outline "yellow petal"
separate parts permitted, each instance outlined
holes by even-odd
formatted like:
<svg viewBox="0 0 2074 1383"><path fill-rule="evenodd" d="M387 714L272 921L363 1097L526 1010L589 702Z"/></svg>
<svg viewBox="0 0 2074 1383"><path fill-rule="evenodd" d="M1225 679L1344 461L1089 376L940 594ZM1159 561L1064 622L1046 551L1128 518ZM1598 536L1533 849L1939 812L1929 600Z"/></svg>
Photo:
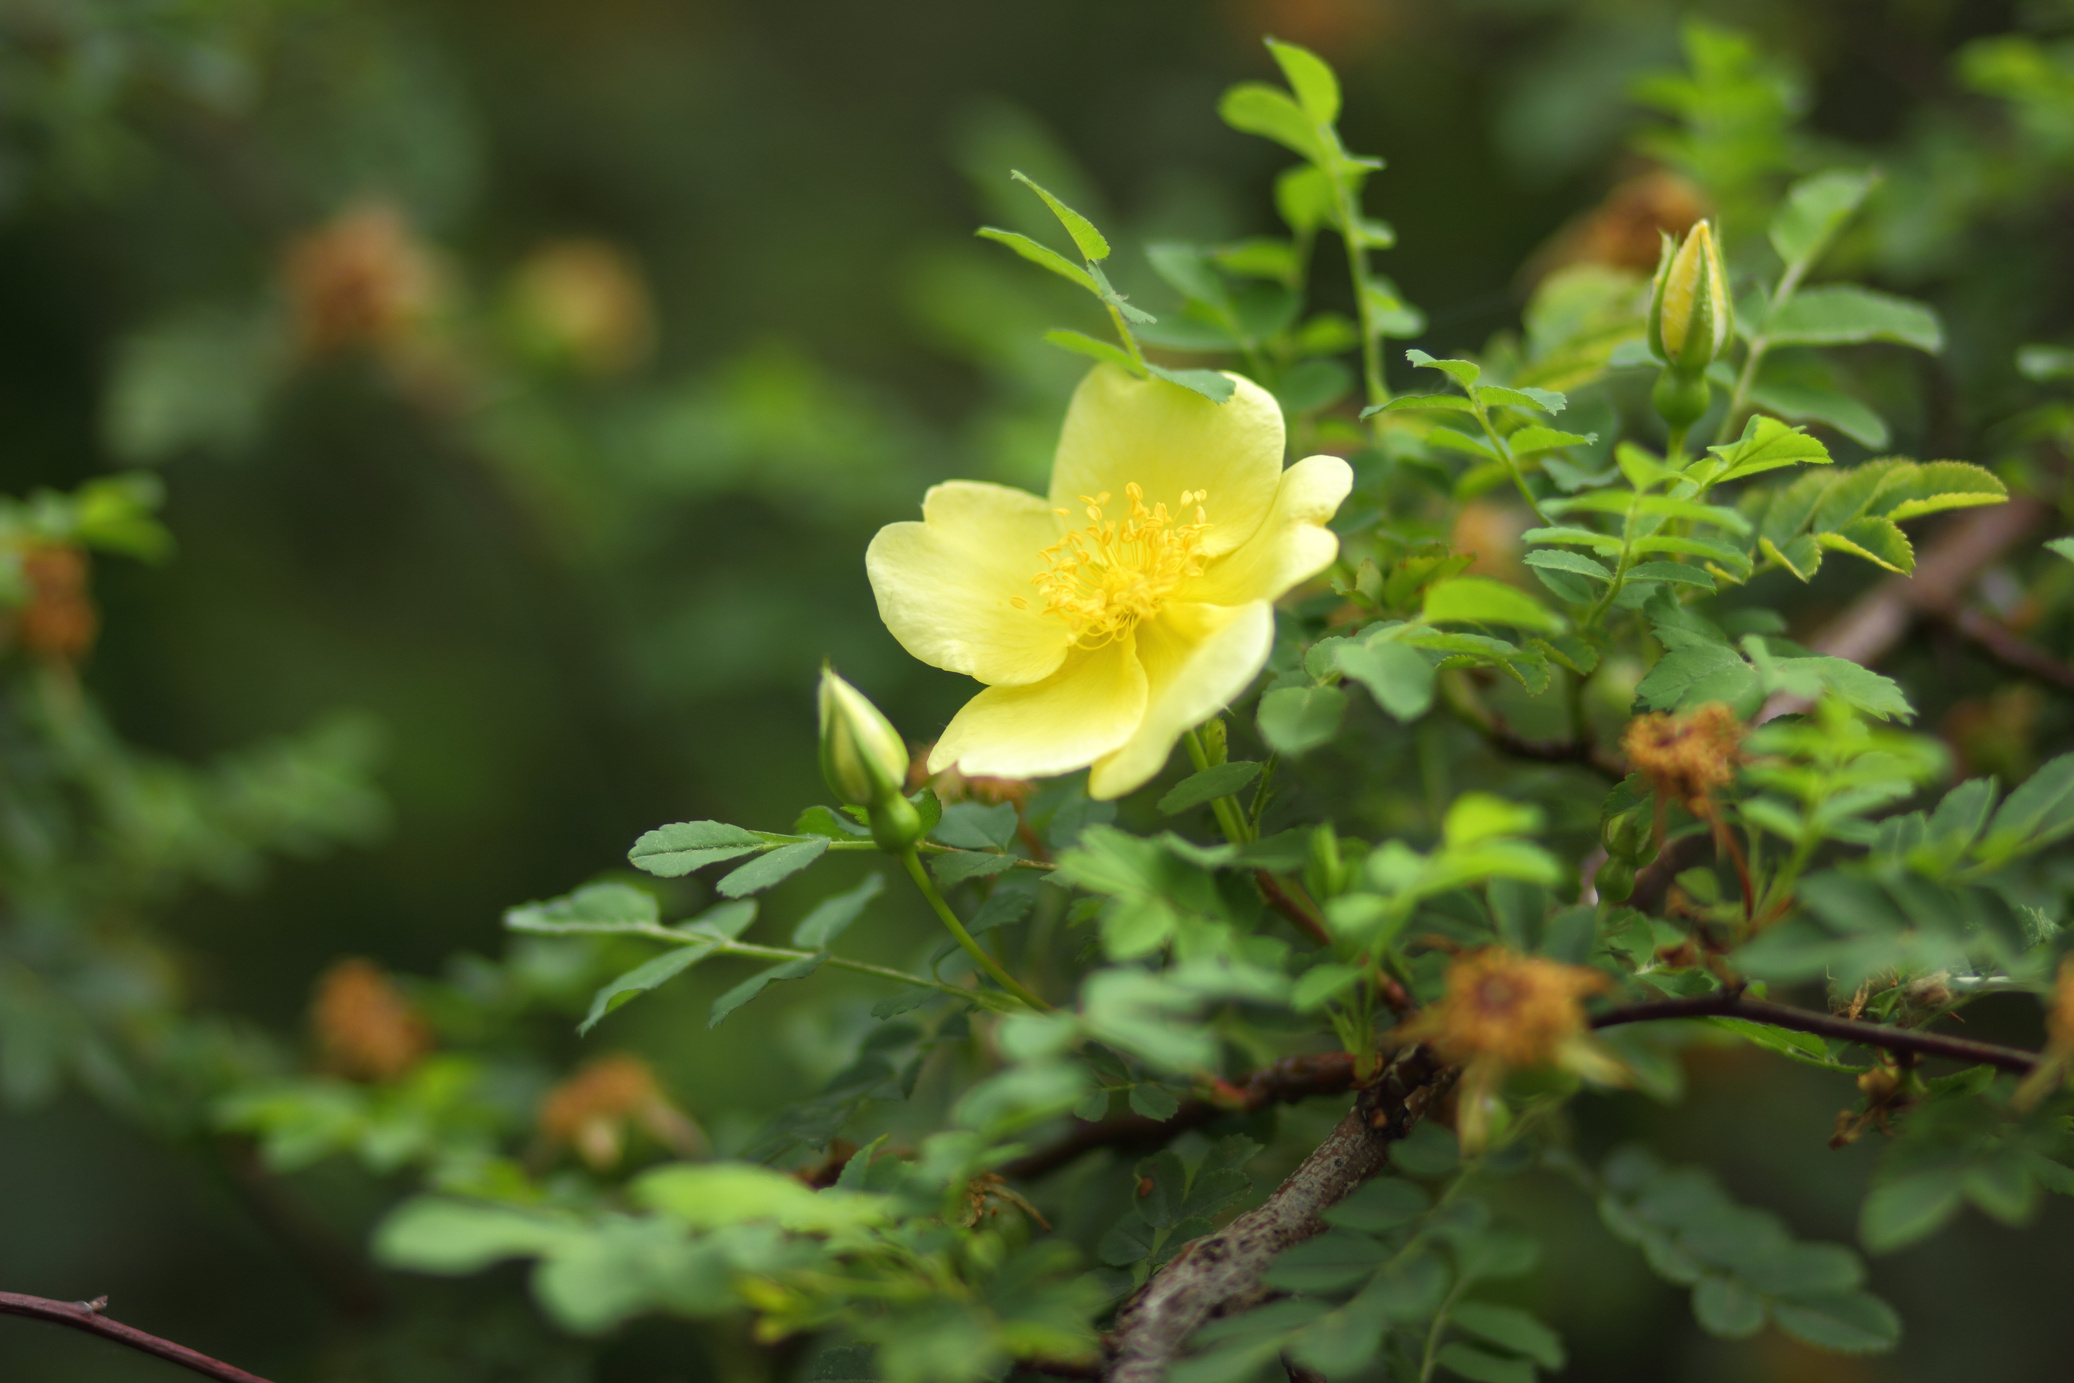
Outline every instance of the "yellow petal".
<svg viewBox="0 0 2074 1383"><path fill-rule="evenodd" d="M1243 691L1267 660L1273 641L1273 612L1266 601L1235 607L1194 604L1172 604L1136 630L1138 657L1149 683L1144 716L1126 743L1095 763L1087 788L1091 797L1108 800L1129 793L1154 777L1164 766L1179 735L1224 708Z"/></svg>
<svg viewBox="0 0 2074 1383"><path fill-rule="evenodd" d="M1343 459L1326 454L1305 458L1282 473L1269 516L1245 546L1210 564L1202 577L1186 585L1177 595L1190 600L1232 605L1261 600L1271 601L1330 565L1338 553L1338 537L1325 526L1351 489L1353 472Z"/></svg>
<svg viewBox="0 0 2074 1383"><path fill-rule="evenodd" d="M1123 490L1133 481L1142 488L1147 506L1162 502L1176 511L1183 491L1207 491L1203 506L1212 526L1204 536L1203 550L1208 556L1231 551L1249 537L1267 516L1282 470L1285 428L1279 405L1261 386L1233 374L1235 394L1222 404L1162 380L1141 380L1112 365L1099 365L1082 382L1071 401L1055 459L1051 489L1052 505L1068 509L1075 523L1081 521L1082 496L1111 495L1108 513L1112 519L1127 511Z"/></svg>
<svg viewBox="0 0 2074 1383"><path fill-rule="evenodd" d="M932 774L954 764L965 774L1021 778L1056 775L1086 766L1126 741L1144 714L1147 691L1146 676L1129 636L1091 651L1075 649L1055 674L1033 685L988 687L959 710L939 740L927 765Z"/></svg>
<svg viewBox="0 0 2074 1383"><path fill-rule="evenodd" d="M996 685L1026 685L1041 681L1061 667L1071 638L1063 623L1043 615L1030 578L1043 566L1040 553L1061 536L1061 521L1043 499L1023 491L986 483L955 481L933 487L924 498L923 521L891 524L878 531L866 554L866 566L883 621L904 648L922 661Z"/></svg>

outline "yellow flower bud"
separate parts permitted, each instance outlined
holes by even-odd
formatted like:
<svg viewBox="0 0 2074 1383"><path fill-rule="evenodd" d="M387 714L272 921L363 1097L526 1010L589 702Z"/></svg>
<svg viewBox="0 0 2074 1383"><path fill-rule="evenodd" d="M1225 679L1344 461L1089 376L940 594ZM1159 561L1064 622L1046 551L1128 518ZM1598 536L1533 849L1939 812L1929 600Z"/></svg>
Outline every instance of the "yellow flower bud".
<svg viewBox="0 0 2074 1383"><path fill-rule="evenodd" d="M1697 373L1718 358L1728 343L1733 324L1726 274L1710 222L1700 221L1678 245L1665 236L1663 254L1655 279L1650 316L1650 345L1657 357L1680 372Z"/></svg>
<svg viewBox="0 0 2074 1383"><path fill-rule="evenodd" d="M909 770L909 756L906 745L892 724L862 693L824 666L819 692L820 764L826 783L843 803L869 807L901 793Z"/></svg>

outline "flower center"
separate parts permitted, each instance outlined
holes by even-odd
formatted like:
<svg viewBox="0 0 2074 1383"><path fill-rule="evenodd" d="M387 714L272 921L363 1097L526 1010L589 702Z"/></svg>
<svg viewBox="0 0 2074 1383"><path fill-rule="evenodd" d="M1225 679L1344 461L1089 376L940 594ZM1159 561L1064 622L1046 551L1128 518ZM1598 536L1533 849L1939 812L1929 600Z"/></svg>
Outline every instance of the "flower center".
<svg viewBox="0 0 2074 1383"><path fill-rule="evenodd" d="M1110 493L1081 497L1089 523L1042 552L1045 568L1032 578L1044 613L1060 618L1073 632L1076 645L1094 649L1122 637L1140 621L1154 615L1176 584L1202 574L1204 535L1210 527L1202 507L1207 491L1183 491L1174 515L1162 501L1147 508L1140 485L1132 482L1124 488L1130 512L1118 521L1104 516ZM1013 603L1022 609L1029 605L1019 597ZM1180 520L1192 508L1193 522Z"/></svg>

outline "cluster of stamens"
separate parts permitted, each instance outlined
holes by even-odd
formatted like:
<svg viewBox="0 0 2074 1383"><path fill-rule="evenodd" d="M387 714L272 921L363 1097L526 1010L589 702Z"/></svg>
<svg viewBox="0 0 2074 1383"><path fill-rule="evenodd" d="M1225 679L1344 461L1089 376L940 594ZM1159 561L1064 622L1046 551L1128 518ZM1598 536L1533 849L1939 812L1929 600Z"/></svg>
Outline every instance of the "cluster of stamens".
<svg viewBox="0 0 2074 1383"><path fill-rule="evenodd" d="M1045 614L1059 617L1073 632L1076 645L1095 649L1124 636L1141 620L1152 616L1177 584L1202 574L1204 535L1210 526L1202 506L1207 491L1182 491L1177 513L1170 513L1164 501L1147 508L1141 487L1133 482L1124 488L1130 511L1120 520L1105 519L1104 510L1112 495L1081 496L1089 523L1042 552L1045 568L1032 578ZM1029 602L1019 597L1010 603L1028 609ZM1193 522L1180 521L1192 508Z"/></svg>

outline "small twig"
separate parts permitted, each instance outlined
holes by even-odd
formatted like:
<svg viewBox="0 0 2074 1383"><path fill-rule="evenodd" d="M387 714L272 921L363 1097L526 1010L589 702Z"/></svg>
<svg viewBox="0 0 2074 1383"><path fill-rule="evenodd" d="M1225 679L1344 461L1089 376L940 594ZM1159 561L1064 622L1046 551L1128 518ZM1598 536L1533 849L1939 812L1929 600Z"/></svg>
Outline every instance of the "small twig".
<svg viewBox="0 0 2074 1383"><path fill-rule="evenodd" d="M1507 724L1504 718L1481 705L1456 674L1442 673L1437 682L1443 703L1457 719L1484 739L1492 748L1511 757L1538 762L1569 764L1585 767L1616 783L1624 779L1628 771L1623 759L1583 737L1560 740L1539 740L1520 735Z"/></svg>
<svg viewBox="0 0 2074 1383"><path fill-rule="evenodd" d="M1332 938L1323 921L1297 900L1271 871L1263 868L1255 871L1255 881L1269 905L1321 945L1331 946Z"/></svg>
<svg viewBox="0 0 2074 1383"><path fill-rule="evenodd" d="M45 1321L90 1333L181 1366L224 1383L269 1383L263 1378L207 1356L185 1346L155 1336L113 1320L101 1314L107 1303L106 1296L90 1302L66 1302L0 1291L0 1313Z"/></svg>
<svg viewBox="0 0 2074 1383"><path fill-rule="evenodd" d="M1989 1066L2020 1074L2031 1072L2038 1060L2036 1053L1975 1040L1857 1020L1744 997L1733 990L1710 995L1647 1001L1613 1008L1591 1017L1591 1026L1601 1028L1640 1022L1707 1016L1728 1016L1795 1031L1801 1031L1886 1050Z"/></svg>
<svg viewBox="0 0 2074 1383"><path fill-rule="evenodd" d="M1190 1334L1213 1314L1250 1305L1260 1292L1262 1276L1277 1254L1325 1229L1321 1214L1383 1168L1391 1144L1403 1138L1445 1093L1458 1073L1421 1047L1400 1053L1375 1083L1367 1087L1334 1131L1264 1203L1219 1231L1188 1243L1119 1311L1112 1335L1109 1383L1156 1383L1164 1378Z"/></svg>
<svg viewBox="0 0 2074 1383"><path fill-rule="evenodd" d="M1218 1100L1192 1099L1183 1101L1175 1114L1162 1121L1135 1114L1125 1114L1083 1124L1058 1141L997 1168L1002 1175L1023 1180L1036 1179L1065 1166L1086 1153L1102 1148L1148 1151L1163 1146L1181 1134L1230 1114L1253 1112L1276 1103L1295 1103L1314 1096L1344 1093L1355 1084L1354 1060L1347 1052L1336 1052L1287 1058L1257 1070L1240 1083L1223 1087Z"/></svg>

